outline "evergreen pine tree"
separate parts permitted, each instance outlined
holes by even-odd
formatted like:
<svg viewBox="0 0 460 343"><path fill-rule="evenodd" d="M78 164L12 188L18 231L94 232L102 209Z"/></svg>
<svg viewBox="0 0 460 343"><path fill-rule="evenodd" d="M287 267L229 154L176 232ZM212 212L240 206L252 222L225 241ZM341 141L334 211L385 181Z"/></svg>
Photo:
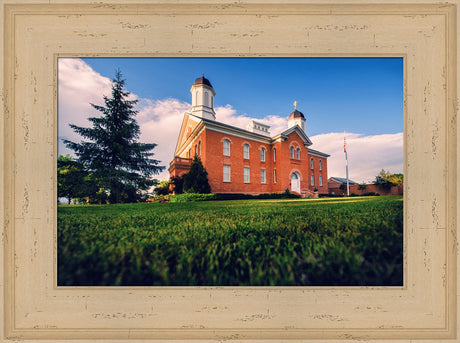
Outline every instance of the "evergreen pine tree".
<svg viewBox="0 0 460 343"><path fill-rule="evenodd" d="M186 193L195 193L206 194L212 192L210 187L207 176L207 172L202 163L200 158L196 155L195 155L191 165L190 171L184 175L183 190Z"/></svg>
<svg viewBox="0 0 460 343"><path fill-rule="evenodd" d="M132 201L132 197L126 197L125 191L132 194L132 190L146 190L157 182L151 176L157 174L166 167L157 165L161 162L150 157L154 155L151 151L158 145L154 143L147 144L138 142L140 130L134 116L139 112L133 109L138 100L126 100L130 93L124 90L125 81L122 77L121 73L118 69L112 83L112 92L111 97L104 96L105 106L91 105L95 109L101 112L102 116L88 118L92 124L91 128L80 127L70 124L71 128L77 133L88 140L77 143L66 140L64 142L68 148L74 150L79 162L99 180L103 183L104 188L110 191L109 199L110 203L122 202L124 198Z"/></svg>

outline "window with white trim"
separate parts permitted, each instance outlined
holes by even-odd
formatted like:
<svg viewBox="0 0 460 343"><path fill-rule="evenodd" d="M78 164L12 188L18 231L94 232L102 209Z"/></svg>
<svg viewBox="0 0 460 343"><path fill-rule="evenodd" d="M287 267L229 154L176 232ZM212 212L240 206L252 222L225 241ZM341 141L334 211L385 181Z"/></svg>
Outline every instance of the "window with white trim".
<svg viewBox="0 0 460 343"><path fill-rule="evenodd" d="M223 168L223 182L230 182L230 165L224 165Z"/></svg>
<svg viewBox="0 0 460 343"><path fill-rule="evenodd" d="M261 183L264 184L266 183L266 171L265 169L261 169Z"/></svg>
<svg viewBox="0 0 460 343"><path fill-rule="evenodd" d="M266 152L265 148L261 148L260 155L260 159L261 161L265 161L265 152Z"/></svg>
<svg viewBox="0 0 460 343"><path fill-rule="evenodd" d="M320 174L319 179L319 186L322 186L322 177Z"/></svg>
<svg viewBox="0 0 460 343"><path fill-rule="evenodd" d="M198 155L201 155L201 141L199 141L198 144Z"/></svg>
<svg viewBox="0 0 460 343"><path fill-rule="evenodd" d="M294 147L291 146L290 149L290 158L293 159L294 157Z"/></svg>
<svg viewBox="0 0 460 343"><path fill-rule="evenodd" d="M273 173L274 177L274 182L276 185L277 181L277 176L276 169L274 169L274 175Z"/></svg>
<svg viewBox="0 0 460 343"><path fill-rule="evenodd" d="M311 157L310 164L311 169L314 169L314 159L312 158Z"/></svg>
<svg viewBox="0 0 460 343"><path fill-rule="evenodd" d="M250 168L248 167L244 167L244 183L250 183Z"/></svg>
<svg viewBox="0 0 460 343"><path fill-rule="evenodd" d="M209 106L209 97L208 92L205 92L204 95L204 106L210 107Z"/></svg>
<svg viewBox="0 0 460 343"><path fill-rule="evenodd" d="M314 175L311 175L311 186L314 186Z"/></svg>
<svg viewBox="0 0 460 343"><path fill-rule="evenodd" d="M244 144L243 147L243 158L245 159L249 159L249 146L248 144Z"/></svg>
<svg viewBox="0 0 460 343"><path fill-rule="evenodd" d="M319 167L319 171L323 170L322 169L322 160L319 160L318 163Z"/></svg>
<svg viewBox="0 0 460 343"><path fill-rule="evenodd" d="M300 148L297 148L296 151L296 159L299 160L300 160Z"/></svg>
<svg viewBox="0 0 460 343"><path fill-rule="evenodd" d="M223 155L226 156L230 156L230 141L226 139L223 142Z"/></svg>
<svg viewBox="0 0 460 343"><path fill-rule="evenodd" d="M276 147L273 151L273 161L276 162Z"/></svg>

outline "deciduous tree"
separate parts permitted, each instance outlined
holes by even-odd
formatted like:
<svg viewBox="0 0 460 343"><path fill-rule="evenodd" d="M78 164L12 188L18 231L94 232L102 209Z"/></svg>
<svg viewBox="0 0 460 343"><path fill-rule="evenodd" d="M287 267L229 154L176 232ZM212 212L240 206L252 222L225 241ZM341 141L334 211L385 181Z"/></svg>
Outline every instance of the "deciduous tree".
<svg viewBox="0 0 460 343"><path fill-rule="evenodd" d="M400 173L392 174L388 171L385 171L383 168L378 175L376 177L375 184L390 187L398 185L403 183L403 174Z"/></svg>
<svg viewBox="0 0 460 343"><path fill-rule="evenodd" d="M72 199L81 195L82 188L86 174L83 169L83 165L73 159L68 155L64 156L60 155L57 162L57 170L58 192L58 197L65 197L70 205Z"/></svg>

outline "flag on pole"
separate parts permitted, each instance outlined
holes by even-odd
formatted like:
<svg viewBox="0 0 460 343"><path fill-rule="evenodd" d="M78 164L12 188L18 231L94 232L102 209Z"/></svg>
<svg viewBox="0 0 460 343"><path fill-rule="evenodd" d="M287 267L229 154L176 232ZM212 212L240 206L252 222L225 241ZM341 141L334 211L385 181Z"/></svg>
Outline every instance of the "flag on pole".
<svg viewBox="0 0 460 343"><path fill-rule="evenodd" d="M350 195L349 190L349 181L348 164L348 157L346 149L346 140L345 131L344 134L344 150L346 162L346 178L347 192L347 196L349 196Z"/></svg>

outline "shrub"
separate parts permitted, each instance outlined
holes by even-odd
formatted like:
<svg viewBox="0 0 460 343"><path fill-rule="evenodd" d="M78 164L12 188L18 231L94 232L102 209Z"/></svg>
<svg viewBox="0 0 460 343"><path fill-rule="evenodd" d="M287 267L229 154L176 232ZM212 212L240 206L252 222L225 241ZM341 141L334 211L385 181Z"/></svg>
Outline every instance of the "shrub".
<svg viewBox="0 0 460 343"><path fill-rule="evenodd" d="M161 196L168 195L170 191L169 187L170 183L170 181L160 181L159 185L154 189L154 191L157 196Z"/></svg>
<svg viewBox="0 0 460 343"><path fill-rule="evenodd" d="M171 202L175 202L179 203L197 201L201 201L216 200L215 194L209 194L189 193L182 193L184 194L179 194L172 196L169 197Z"/></svg>
<svg viewBox="0 0 460 343"><path fill-rule="evenodd" d="M202 163L199 157L195 155L191 165L190 170L187 174L184 175L183 188L184 193L194 193L207 194L211 192L211 189L208 181L207 172Z"/></svg>
<svg viewBox="0 0 460 343"><path fill-rule="evenodd" d="M364 184L359 184L358 186L358 190L365 190L367 187L367 185L363 183Z"/></svg>
<svg viewBox="0 0 460 343"><path fill-rule="evenodd" d="M236 193L230 194L219 193L214 195L216 195L216 199L214 200L239 200L262 199L279 199L296 198L300 198L300 196L296 194L293 194L289 192L288 193L284 192L286 193L265 193L256 195Z"/></svg>
<svg viewBox="0 0 460 343"><path fill-rule="evenodd" d="M362 194L364 196L380 196L380 194L375 192L370 192Z"/></svg>
<svg viewBox="0 0 460 343"><path fill-rule="evenodd" d="M172 202L180 202L203 201L209 201L214 200L218 201L233 200L240 200L263 199L281 199L296 198L300 198L300 196L295 194L289 193L290 194L282 193L267 193L256 195L237 193L222 193L212 194L186 193L174 195L169 196L165 196L165 199L169 200Z"/></svg>
<svg viewBox="0 0 460 343"><path fill-rule="evenodd" d="M182 194L183 192L184 175L180 176L175 176L171 177L170 182L173 186L173 192L176 194Z"/></svg>

